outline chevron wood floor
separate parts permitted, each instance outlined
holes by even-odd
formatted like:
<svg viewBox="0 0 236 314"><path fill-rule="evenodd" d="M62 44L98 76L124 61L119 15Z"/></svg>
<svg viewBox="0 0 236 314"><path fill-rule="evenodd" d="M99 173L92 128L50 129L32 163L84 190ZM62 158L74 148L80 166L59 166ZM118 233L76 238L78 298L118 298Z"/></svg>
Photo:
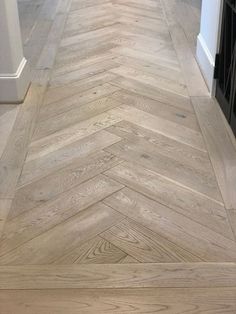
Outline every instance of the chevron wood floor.
<svg viewBox="0 0 236 314"><path fill-rule="evenodd" d="M217 140L209 131L209 124L216 129L223 121L218 110L213 121L209 118L216 108L209 95L193 54L195 28L191 23L196 13L196 1L158 0L46 0L37 2L34 13L42 6L37 22L31 29L43 38L43 45L32 39L26 48L31 55L34 68L33 84L26 100L20 110L8 144L1 160L0 210L0 314L136 313L195 314L199 313L216 314L236 313L236 242L235 159L236 153L233 140L224 129L218 129L217 136L223 139L220 145L227 148L227 162L217 148ZM30 31L25 25L23 38L28 38ZM180 22L182 12L187 12L183 26Z"/></svg>

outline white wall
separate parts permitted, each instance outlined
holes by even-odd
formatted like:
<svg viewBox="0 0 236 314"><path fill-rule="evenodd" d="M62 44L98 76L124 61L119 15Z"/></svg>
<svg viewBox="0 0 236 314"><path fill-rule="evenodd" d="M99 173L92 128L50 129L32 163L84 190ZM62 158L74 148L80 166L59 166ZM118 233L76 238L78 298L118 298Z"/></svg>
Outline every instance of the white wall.
<svg viewBox="0 0 236 314"><path fill-rule="evenodd" d="M200 34L198 35L197 48L197 59L210 91L214 94L214 80L213 78L214 74L215 60L215 56L218 51L219 35L221 23L221 16L223 0L202 0L202 8L201 21Z"/></svg>
<svg viewBox="0 0 236 314"><path fill-rule="evenodd" d="M30 76L29 67L27 62L23 55L21 36L18 12L17 4L16 0L0 0L0 70L0 103L17 103L23 101L25 95L29 85L30 80Z"/></svg>

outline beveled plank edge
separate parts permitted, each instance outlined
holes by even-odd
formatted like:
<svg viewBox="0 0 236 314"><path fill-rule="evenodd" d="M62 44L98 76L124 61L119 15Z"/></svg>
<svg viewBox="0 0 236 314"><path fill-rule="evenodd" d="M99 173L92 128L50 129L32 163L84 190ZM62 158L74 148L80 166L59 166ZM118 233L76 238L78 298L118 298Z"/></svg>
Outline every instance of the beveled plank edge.
<svg viewBox="0 0 236 314"><path fill-rule="evenodd" d="M11 314L16 313L21 314L32 313L36 314L54 313L58 313L62 314L67 313L73 314L84 313L108 313L134 313L157 313L161 312L170 313L193 313L193 311L200 313L225 313L232 314L236 312L236 302L235 298L236 288L233 287L229 288L141 288L131 289L127 288L121 289L59 289L47 290L0 290L0 302L5 311L4 314Z"/></svg>
<svg viewBox="0 0 236 314"><path fill-rule="evenodd" d="M32 72L32 83L26 96L25 103L32 101L30 98L31 94L37 94L34 100L35 104L33 109L28 109L33 112L27 113L27 105L24 113L23 104L18 113L10 135L4 151L1 157L0 166L3 170L1 171L8 177L7 184L0 185L0 198L8 198L13 199L15 194L15 190L27 153L29 144L35 128L37 118L37 114L42 103L49 82L59 43L59 41L63 33L66 19L72 0L66 0L64 3L60 2L57 8L57 12L50 31L48 35L47 41L39 57L40 58L51 45L51 40L54 40L55 50L53 56L54 59L49 61L51 65L49 68L45 59L41 60L41 66L34 68ZM24 128L28 129L28 133L22 146L24 147L21 153L19 164L18 163L12 180L12 171L8 174L5 168L16 162L15 160L8 161L3 159L8 156L8 151L14 150L14 146L18 139L11 140L15 138L14 133L14 129L17 129L17 123L19 124L18 127L22 128L21 121L17 122L21 114L25 115L28 123L27 128L24 124ZM58 26L58 18L64 21L59 28Z"/></svg>
<svg viewBox="0 0 236 314"><path fill-rule="evenodd" d="M229 132L229 127L230 126L226 127L226 121L223 120L223 115L217 101L213 98L207 97L191 97L191 100L204 138L208 151L209 155L222 196L226 209L236 209L236 194L231 191L229 194L229 187L233 190L233 182L236 182L236 168L232 166L233 175L231 172L232 178L231 182L227 181L228 177L221 175L225 173L224 166L221 159L227 157L225 151L230 151L233 160L233 153L235 156L235 167L236 165L236 143L234 146L233 137ZM221 130L221 135L224 134L224 140L220 139L217 135L217 131L214 126L214 120L212 124L205 122L204 124L204 118L197 105L202 102L208 102L210 105L205 104L206 108L208 106L212 105L214 112L217 117L220 124L217 128ZM208 136L208 132L214 135L214 144ZM209 113L208 117L209 121L212 117ZM220 162L222 165L219 167Z"/></svg>
<svg viewBox="0 0 236 314"><path fill-rule="evenodd" d="M99 175L103 175L110 179L113 179L105 175L105 172L111 169L116 166L121 165L124 161L124 160L117 158L117 160L115 164L110 166L105 170L103 169L97 173L87 177L87 178L83 180L78 184L74 185L73 187L67 188L66 188L61 192L55 195L44 203L45 204L52 201L56 199L61 195L67 192L72 189L81 185L84 184L92 179L93 179ZM32 184L36 184L40 181L54 175L58 172L65 171L66 169L71 167L71 165L69 164L48 174L44 177L38 180L34 181L32 181L24 185L16 187L16 192L29 186ZM38 204L34 206L30 208L29 208L18 215L17 215L12 218L8 219L8 221L14 219L20 215L24 212L24 213L36 208L37 207L41 205L39 204ZM88 158L94 158L98 152L94 152L90 154L89 153ZM116 184L122 184L116 180L112 180L118 183ZM106 153L106 151L102 149L101 152ZM84 165L84 162L82 161L80 166ZM14 198L10 201L14 203ZM1 198L0 201L1 203Z"/></svg>
<svg viewBox="0 0 236 314"><path fill-rule="evenodd" d="M2 236L4 228L6 222L11 208L12 202L12 200L10 199L0 199L0 241Z"/></svg>
<svg viewBox="0 0 236 314"><path fill-rule="evenodd" d="M28 149L28 145L32 136L35 125L38 109L42 100L43 94L46 88L46 83L40 84L36 83L32 83L29 90L25 100L24 104L22 104L17 116L16 120L4 151L2 157L0 161L0 176L5 178L0 184L0 198L7 198L12 199L14 198L15 190L27 153ZM19 152L15 148L20 148ZM41 74L40 72L39 76L40 78Z"/></svg>
<svg viewBox="0 0 236 314"><path fill-rule="evenodd" d="M236 263L151 263L145 264L106 264L98 265L94 264L86 265L61 265L57 266L53 265L32 266L28 265L20 266L0 266L0 290L25 289L23 290L33 289L37 290L44 289L68 289L77 288L84 289L121 288L166 288L170 287L177 288L199 288L236 287Z"/></svg>
<svg viewBox="0 0 236 314"><path fill-rule="evenodd" d="M184 76L189 94L190 97L199 96L206 96L210 95L209 91L204 78L202 74L195 55L194 54L185 32L182 26L173 15L172 11L168 12L167 7L170 3L170 1L174 4L178 5L176 0L165 0L161 0L161 2L165 18L166 24L168 25L173 44L177 55L182 72ZM177 35L176 37L176 31L178 34L178 30L180 34L181 32L183 43L182 41L182 46L185 45L185 49L181 46L181 41L180 43ZM186 50L184 58L183 54L183 50ZM189 64L191 64L191 70L189 70ZM192 61L190 62L186 60Z"/></svg>

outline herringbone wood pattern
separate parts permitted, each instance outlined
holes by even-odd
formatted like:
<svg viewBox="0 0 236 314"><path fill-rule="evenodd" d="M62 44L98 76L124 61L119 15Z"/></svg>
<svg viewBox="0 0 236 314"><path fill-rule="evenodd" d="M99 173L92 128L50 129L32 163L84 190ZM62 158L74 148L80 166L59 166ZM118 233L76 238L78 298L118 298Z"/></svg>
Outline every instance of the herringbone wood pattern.
<svg viewBox="0 0 236 314"><path fill-rule="evenodd" d="M225 278L230 279L235 287L236 244L211 162L191 101L195 90L203 96L207 94L206 88L194 65L185 68L179 54L181 50L181 32L172 20L174 1L148 0L72 0L48 88L37 116L36 125L0 241L0 262L2 273L2 289L73 288L188 287L200 288L228 286ZM133 295L131 291L124 293L117 290L120 300L104 289L99 305L99 313L195 313L192 306L179 302L179 298L189 292L183 290L169 292L176 298L168 311L154 303L154 294L140 291ZM231 296L236 290L224 291L208 291L211 300L228 295L227 306L204 300L204 294L202 290L189 293L188 300L199 307L199 313L234 313L235 303ZM18 284L5 274L5 266L9 266L8 272L19 272L26 281ZM51 272L66 277L64 284L54 278L46 282L35 279L41 276L50 276ZM83 311L78 305L79 313L97 313L90 298L91 308ZM88 276L91 271L94 275L94 282L83 283L83 276ZM185 283L170 273L181 269ZM51 313L49 304L45 309L37 307L37 313ZM55 313L77 313L75 307L66 312L58 308ZM162 278L150 280L156 273L160 266ZM118 309L113 311L106 304L112 301ZM81 278L74 282L67 279L75 274ZM212 279L206 280L209 272L213 272ZM137 298L141 292L140 304ZM66 291L60 298L66 297Z"/></svg>

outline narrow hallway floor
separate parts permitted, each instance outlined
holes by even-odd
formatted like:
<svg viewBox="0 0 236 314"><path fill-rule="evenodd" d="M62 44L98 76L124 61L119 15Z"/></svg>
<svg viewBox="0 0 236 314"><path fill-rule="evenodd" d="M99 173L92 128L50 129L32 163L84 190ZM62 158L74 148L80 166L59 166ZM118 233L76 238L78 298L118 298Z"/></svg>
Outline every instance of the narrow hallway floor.
<svg viewBox="0 0 236 314"><path fill-rule="evenodd" d="M235 148L226 130L219 130L222 134L222 142L231 154L223 176L219 169L218 151L214 152L215 142L207 130L210 124L216 127L222 118L209 94L193 54L192 44L176 18L176 0L56 0L44 6L51 18L50 31L33 72L33 82L26 100L19 112L8 144L1 158L1 176L6 179L0 183L0 204L2 208L0 230L0 301L4 314L93 313L236 313L236 202L233 185L236 179L229 169L234 164Z"/></svg>

